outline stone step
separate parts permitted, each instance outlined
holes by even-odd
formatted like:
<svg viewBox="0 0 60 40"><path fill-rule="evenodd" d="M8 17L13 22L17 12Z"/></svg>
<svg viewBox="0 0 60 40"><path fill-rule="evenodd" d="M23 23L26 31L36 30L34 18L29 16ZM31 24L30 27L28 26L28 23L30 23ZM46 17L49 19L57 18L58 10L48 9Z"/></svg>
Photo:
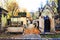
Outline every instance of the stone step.
<svg viewBox="0 0 60 40"><path fill-rule="evenodd" d="M60 34L60 31L56 32L56 33Z"/></svg>
<svg viewBox="0 0 60 40"><path fill-rule="evenodd" d="M44 33L39 33L42 34L54 34L56 33L46 32Z"/></svg>

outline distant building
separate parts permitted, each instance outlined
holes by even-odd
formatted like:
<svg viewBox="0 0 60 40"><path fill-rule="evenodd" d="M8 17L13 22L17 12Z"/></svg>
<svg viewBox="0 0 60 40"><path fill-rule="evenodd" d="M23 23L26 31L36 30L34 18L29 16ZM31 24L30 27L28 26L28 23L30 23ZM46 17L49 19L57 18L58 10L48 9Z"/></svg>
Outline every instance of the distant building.
<svg viewBox="0 0 60 40"><path fill-rule="evenodd" d="M0 27L3 26L5 26L6 22L7 18L6 20L6 16L8 12L8 11L0 7Z"/></svg>
<svg viewBox="0 0 60 40"><path fill-rule="evenodd" d="M59 14L60 17L60 0L58 0L58 6L57 10Z"/></svg>

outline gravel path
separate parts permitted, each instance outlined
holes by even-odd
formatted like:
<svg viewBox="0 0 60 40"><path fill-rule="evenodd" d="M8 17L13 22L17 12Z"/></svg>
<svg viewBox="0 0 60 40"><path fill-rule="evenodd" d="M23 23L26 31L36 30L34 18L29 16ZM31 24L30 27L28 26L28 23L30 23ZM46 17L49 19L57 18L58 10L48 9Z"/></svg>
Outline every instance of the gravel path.
<svg viewBox="0 0 60 40"><path fill-rule="evenodd" d="M15 39L13 38L18 39L41 39L41 36L37 34L27 34L23 35L17 35L16 37L16 35L13 37L11 38Z"/></svg>

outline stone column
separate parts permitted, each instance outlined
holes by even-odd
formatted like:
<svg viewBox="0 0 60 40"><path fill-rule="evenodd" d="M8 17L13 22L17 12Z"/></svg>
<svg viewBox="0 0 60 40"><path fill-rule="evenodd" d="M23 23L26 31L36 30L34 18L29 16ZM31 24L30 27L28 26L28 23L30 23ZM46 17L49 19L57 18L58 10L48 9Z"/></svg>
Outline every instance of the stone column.
<svg viewBox="0 0 60 40"><path fill-rule="evenodd" d="M54 32L55 31L55 27L54 18L52 18L50 19L51 25L51 30L49 31Z"/></svg>
<svg viewBox="0 0 60 40"><path fill-rule="evenodd" d="M39 18L39 29L43 34L44 30L44 19L40 17Z"/></svg>

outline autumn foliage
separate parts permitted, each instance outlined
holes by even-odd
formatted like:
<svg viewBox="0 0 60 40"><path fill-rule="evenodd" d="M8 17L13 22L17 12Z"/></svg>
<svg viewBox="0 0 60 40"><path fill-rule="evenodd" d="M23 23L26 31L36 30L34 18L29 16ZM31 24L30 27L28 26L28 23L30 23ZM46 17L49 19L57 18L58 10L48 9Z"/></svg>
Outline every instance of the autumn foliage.
<svg viewBox="0 0 60 40"><path fill-rule="evenodd" d="M40 32L37 28L33 28L31 29L25 29L24 33L27 34L39 34Z"/></svg>
<svg viewBox="0 0 60 40"><path fill-rule="evenodd" d="M16 2L12 2L8 4L7 7L8 13L12 14L14 16L18 16L19 8L17 3Z"/></svg>

